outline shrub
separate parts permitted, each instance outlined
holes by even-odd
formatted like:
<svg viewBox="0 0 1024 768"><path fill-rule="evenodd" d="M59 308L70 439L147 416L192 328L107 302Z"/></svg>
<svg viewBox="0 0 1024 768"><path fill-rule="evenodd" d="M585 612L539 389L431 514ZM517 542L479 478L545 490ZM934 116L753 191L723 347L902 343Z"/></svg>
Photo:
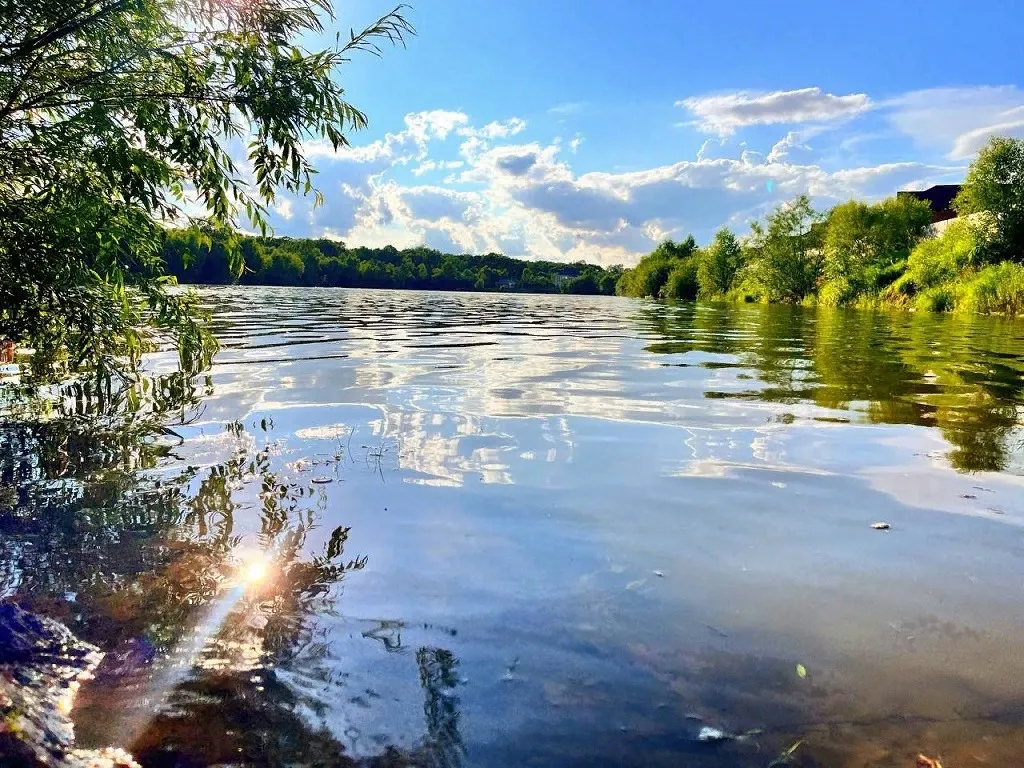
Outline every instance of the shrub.
<svg viewBox="0 0 1024 768"><path fill-rule="evenodd" d="M697 298L698 292L698 267L695 259L689 259L676 266L669 275L661 291L661 298L683 300L693 300Z"/></svg>
<svg viewBox="0 0 1024 768"><path fill-rule="evenodd" d="M918 244L910 254L905 275L893 285L909 295L954 280L963 272L975 263L978 245L977 229L967 219L956 219L938 237L927 239Z"/></svg>

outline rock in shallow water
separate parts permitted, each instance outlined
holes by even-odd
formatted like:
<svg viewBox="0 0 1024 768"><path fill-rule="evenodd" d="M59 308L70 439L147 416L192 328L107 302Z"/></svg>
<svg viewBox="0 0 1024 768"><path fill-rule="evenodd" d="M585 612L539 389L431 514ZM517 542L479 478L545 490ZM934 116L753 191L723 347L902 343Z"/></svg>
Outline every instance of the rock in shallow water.
<svg viewBox="0 0 1024 768"><path fill-rule="evenodd" d="M73 633L60 623L31 613L12 603L1 603L0 608L0 764L14 768L45 766L65 766L69 768L109 768L138 767L129 754L117 749L91 750L74 750L74 729L69 715L74 697L82 681L88 678L103 656L97 648L76 638Z"/></svg>

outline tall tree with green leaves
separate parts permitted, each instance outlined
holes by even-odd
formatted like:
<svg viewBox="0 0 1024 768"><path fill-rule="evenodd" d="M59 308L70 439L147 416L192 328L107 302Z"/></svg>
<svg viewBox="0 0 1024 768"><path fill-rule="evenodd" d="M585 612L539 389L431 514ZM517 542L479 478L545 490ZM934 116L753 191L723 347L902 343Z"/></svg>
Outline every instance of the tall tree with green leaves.
<svg viewBox="0 0 1024 768"><path fill-rule="evenodd" d="M742 264L742 249L735 235L728 228L722 228L716 234L713 242L699 252L697 275L700 298L711 298L724 295L731 289L734 280Z"/></svg>
<svg viewBox="0 0 1024 768"><path fill-rule="evenodd" d="M797 303L814 292L821 272L821 239L820 228L812 228L820 219L820 215L813 209L807 196L803 195L782 205L769 214L764 224L757 222L752 223L750 276L765 300L772 302Z"/></svg>
<svg viewBox="0 0 1024 768"><path fill-rule="evenodd" d="M380 53L382 43L402 44L413 31L399 7L362 31L339 37L321 50L307 45L325 33L325 22L334 18L330 0L5 0L0 3L0 334L37 348L40 363L63 360L71 370L83 365L130 374L145 348L164 341L175 344L185 367L202 366L216 348L191 293L172 290L159 254L164 223L190 223L215 231L228 231L244 216L254 227L266 230L266 210L280 192L313 194L319 203L305 142L320 138L337 148L347 144L347 133L366 126L366 116L348 102L337 76L353 52ZM244 257L230 241L232 272L241 272Z"/></svg>
<svg viewBox="0 0 1024 768"><path fill-rule="evenodd" d="M981 150L969 169L964 184L953 204L959 215L988 214L995 222L994 230L986 240L982 257L988 261L1010 260L1024 263L1024 138L994 137Z"/></svg>

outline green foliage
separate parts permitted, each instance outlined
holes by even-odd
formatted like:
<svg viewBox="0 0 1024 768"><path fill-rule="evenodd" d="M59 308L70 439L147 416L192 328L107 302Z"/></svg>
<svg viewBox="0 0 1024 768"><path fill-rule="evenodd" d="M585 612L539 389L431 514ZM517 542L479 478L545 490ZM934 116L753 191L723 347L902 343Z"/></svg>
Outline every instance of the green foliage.
<svg viewBox="0 0 1024 768"><path fill-rule="evenodd" d="M962 273L977 264L978 237L976 228L967 219L958 219L951 222L938 237L922 240L910 254L905 274L892 287L907 295L956 280Z"/></svg>
<svg viewBox="0 0 1024 768"><path fill-rule="evenodd" d="M203 0L96 0L84 3L36 0L2 4L0 15L0 159L0 285L0 333L37 348L41 362L63 359L72 367L89 362L103 369L133 371L144 349L162 340L176 344L185 366L203 365L215 347L190 294L169 290L159 253L161 222L189 219L185 206L197 203L212 230L227 230L242 214L259 229L277 192L312 193L313 170L302 147L311 138L323 138L336 148L346 144L345 132L365 126L366 117L346 101L336 74L355 50L379 52L378 40L400 43L411 30L398 8L367 29L324 50L309 49L309 42L325 31L320 18L331 14L330 0L264 0L255 4ZM218 267L228 275L239 275L244 262L232 237L224 237ZM248 185L229 149L242 144L255 184Z"/></svg>
<svg viewBox="0 0 1024 768"><path fill-rule="evenodd" d="M761 291L762 298L770 302L798 303L815 291L821 270L821 230L812 226L821 218L812 208L808 197L804 195L770 213L764 226L759 221L753 224L750 245L750 279Z"/></svg>
<svg viewBox="0 0 1024 768"><path fill-rule="evenodd" d="M734 234L724 227L716 233L714 241L706 248L701 250L698 257L697 278L700 298L710 298L727 294L733 287L733 283L742 265L743 257L742 249Z"/></svg>
<svg viewBox="0 0 1024 768"><path fill-rule="evenodd" d="M616 287L617 295L637 297L661 297L670 275L679 267L686 263L694 261L697 251L696 241L691 234L686 240L676 243L670 239L664 241L650 254L642 259L636 267L623 273ZM693 295L686 298L696 298L696 289Z"/></svg>
<svg viewBox="0 0 1024 768"><path fill-rule="evenodd" d="M910 197L897 196L871 205L855 201L836 206L827 215L823 245L823 273L825 282L821 289L820 302L827 305L841 305L855 302L863 293L873 293L895 280L891 267L907 260L912 248L926 235L931 219L930 207L926 202Z"/></svg>
<svg viewBox="0 0 1024 768"><path fill-rule="evenodd" d="M962 293L955 307L956 311L981 313L1024 314L1024 265L1011 262L1004 262L998 265L989 266L981 270L973 280L965 285Z"/></svg>
<svg viewBox="0 0 1024 768"><path fill-rule="evenodd" d="M1008 265L989 270L985 265L1002 262L1024 263L1024 139L992 139L972 165L963 190L954 203L961 217L944 224L940 235L931 236L931 209L927 202L901 195L873 203L850 201L832 208L824 218L814 211L806 195L779 207L763 222L753 222L750 236L742 245L728 229L719 230L710 246L698 250L692 238L680 245L666 240L634 268L623 273L615 290L619 295L662 298L725 297L733 300L832 306L877 307L886 304L931 311L1020 312L1020 273Z"/></svg>
<svg viewBox="0 0 1024 768"><path fill-rule="evenodd" d="M669 274L665 283L659 295L663 298L678 300L695 300L698 295L698 266L696 258L689 258L676 265Z"/></svg>
<svg viewBox="0 0 1024 768"><path fill-rule="evenodd" d="M245 271L237 279L228 268L230 257L222 235L198 239L195 230L169 230L164 233L161 255L168 272L183 283L220 284L234 283L292 286L360 287L473 291L503 291L588 294L612 294L623 270L619 267L607 269L582 262L570 264L541 261L524 261L493 253L479 256L446 254L421 246L400 251L394 247L349 249L341 242L325 239L268 238L236 235L238 249L244 255Z"/></svg>
<svg viewBox="0 0 1024 768"><path fill-rule="evenodd" d="M971 165L960 193L953 203L960 216L987 214L994 217L996 226L992 238L985 243L980 256L987 263L1005 260L1024 262L1024 138L993 137Z"/></svg>

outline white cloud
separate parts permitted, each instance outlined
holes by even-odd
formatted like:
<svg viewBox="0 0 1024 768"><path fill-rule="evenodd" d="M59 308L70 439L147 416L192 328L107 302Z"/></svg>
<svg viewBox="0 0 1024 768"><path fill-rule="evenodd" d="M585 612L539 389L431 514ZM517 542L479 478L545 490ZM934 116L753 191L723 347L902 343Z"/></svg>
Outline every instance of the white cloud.
<svg viewBox="0 0 1024 768"><path fill-rule="evenodd" d="M784 124L833 121L863 113L872 107L871 99L864 93L840 95L823 92L819 87L764 93L738 92L689 98L676 102L677 106L685 108L695 116L697 125L705 132L726 136L733 134L737 129L751 125Z"/></svg>
<svg viewBox="0 0 1024 768"><path fill-rule="evenodd" d="M404 119L405 129L396 133L387 133L384 138L365 145L339 147L336 151L328 140L322 139L311 140L303 143L303 150L309 158L323 158L361 163L406 163L413 159L426 158L428 142L435 140L444 140L457 128L468 123L468 116L461 112L442 110L433 110L407 114Z"/></svg>
<svg viewBox="0 0 1024 768"><path fill-rule="evenodd" d="M551 114L561 116L576 114L580 113L584 108L586 106L584 102L566 102L551 107L547 110Z"/></svg>
<svg viewBox="0 0 1024 768"><path fill-rule="evenodd" d="M951 160L967 160L993 135L1024 135L1024 92L1016 86L982 86L975 87L927 89L908 93L885 102L890 122L900 131L914 139L919 145L941 149Z"/></svg>
<svg viewBox="0 0 1024 768"><path fill-rule="evenodd" d="M780 134L774 143L756 147L724 137L709 139L693 158L630 172L576 172L572 166L579 139L513 142L527 127L517 118L476 126L462 113L439 110L408 115L403 130L363 146L349 148L321 166L320 185L326 195L326 206L310 214L310 223L298 215L283 228L290 234L330 233L353 245L425 245L447 251L481 253L495 250L513 256L559 260L584 260L604 264L633 263L663 237L681 237L691 232L702 242L723 224L742 230L750 222L785 200L806 192L821 207L852 197L877 197L910 185L923 185L963 174L962 166L913 162L843 166L839 141L830 143L827 169L808 142L827 127L814 124ZM440 183L419 184L419 177L445 170ZM440 143L458 136L457 157L455 143ZM755 119L767 123L763 112Z"/></svg>
<svg viewBox="0 0 1024 768"><path fill-rule="evenodd" d="M273 207L274 211L285 220L290 220L293 216L293 204L291 199L281 197L277 200Z"/></svg>
<svg viewBox="0 0 1024 768"><path fill-rule="evenodd" d="M506 121L493 121L480 128L466 127L458 129L458 135L469 137L475 137L486 140L491 140L499 138L507 138L525 130L527 123L520 118L514 117Z"/></svg>
<svg viewBox="0 0 1024 768"><path fill-rule="evenodd" d="M465 163L459 160L449 161L445 161L423 160L417 167L412 170L412 174L417 177L434 170L453 170L463 167Z"/></svg>

